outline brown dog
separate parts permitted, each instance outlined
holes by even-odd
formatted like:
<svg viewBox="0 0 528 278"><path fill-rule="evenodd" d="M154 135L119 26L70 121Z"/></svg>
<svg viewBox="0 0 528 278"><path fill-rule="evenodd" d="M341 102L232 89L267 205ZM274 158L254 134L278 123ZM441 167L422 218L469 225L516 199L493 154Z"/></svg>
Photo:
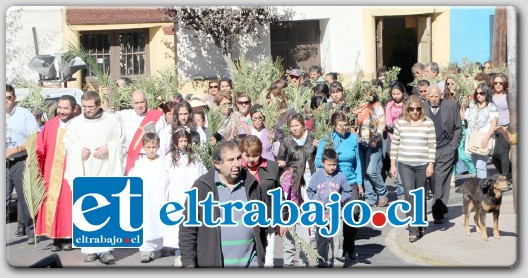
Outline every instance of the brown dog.
<svg viewBox="0 0 528 278"><path fill-rule="evenodd" d="M493 230L494 238L500 239L500 236L498 226L498 222L502 197L502 190L508 187L509 183L505 177L501 175L495 175L486 179L470 178L462 185L464 218L465 230L466 235L470 236L469 222L469 218L472 208L475 208L474 222L477 232L481 233L483 240L488 240L488 237L486 227L486 217L487 213L493 213L493 217L494 225Z"/></svg>

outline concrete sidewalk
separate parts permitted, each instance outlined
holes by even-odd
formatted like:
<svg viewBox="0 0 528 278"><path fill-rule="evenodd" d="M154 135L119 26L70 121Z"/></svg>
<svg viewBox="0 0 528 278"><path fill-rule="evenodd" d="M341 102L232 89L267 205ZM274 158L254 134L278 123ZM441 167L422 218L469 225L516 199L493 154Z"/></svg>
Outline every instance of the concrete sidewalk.
<svg viewBox="0 0 528 278"><path fill-rule="evenodd" d="M488 214L486 220L487 229L489 240L484 242L480 234L476 232L472 213L470 217L470 236L466 236L464 230L464 218L462 206L462 194L455 192L456 187L451 187L449 206L449 211L443 224L434 224L431 212L431 203L427 203L428 213L427 217L429 225L426 230L425 236L414 243L410 243L408 239L408 232L406 228L393 228L387 236L386 243L392 251L405 260L414 262L424 266L443 267L471 267L475 266L496 267L514 267L519 259L518 222L517 214L513 208L513 195L512 190L503 192L502 202L499 219L500 239L495 239L492 232L493 222L492 214ZM463 179L457 179L457 187L463 183Z"/></svg>

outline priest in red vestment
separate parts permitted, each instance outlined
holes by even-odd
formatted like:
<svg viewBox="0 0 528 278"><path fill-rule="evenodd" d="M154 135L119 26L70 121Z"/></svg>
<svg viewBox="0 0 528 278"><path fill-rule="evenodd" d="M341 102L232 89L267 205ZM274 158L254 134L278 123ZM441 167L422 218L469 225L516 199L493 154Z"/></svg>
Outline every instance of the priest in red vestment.
<svg viewBox="0 0 528 278"><path fill-rule="evenodd" d="M35 230L37 236L46 236L53 239L53 245L50 251L55 252L62 250L67 251L72 250L72 194L70 186L64 177L64 171L66 167L66 154L63 142L64 135L66 134L68 126L75 114L76 100L71 96L65 95L60 98L57 108L57 116L47 122L37 137L37 156L40 168L44 178L47 192L46 197L37 215L37 220Z"/></svg>

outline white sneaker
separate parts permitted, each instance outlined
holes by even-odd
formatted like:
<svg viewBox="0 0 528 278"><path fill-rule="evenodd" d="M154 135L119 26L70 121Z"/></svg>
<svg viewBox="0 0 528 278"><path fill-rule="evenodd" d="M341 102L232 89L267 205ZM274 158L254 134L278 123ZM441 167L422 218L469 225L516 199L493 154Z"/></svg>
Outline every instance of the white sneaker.
<svg viewBox="0 0 528 278"><path fill-rule="evenodd" d="M176 256L174 264L174 267L182 267L182 265L181 256Z"/></svg>

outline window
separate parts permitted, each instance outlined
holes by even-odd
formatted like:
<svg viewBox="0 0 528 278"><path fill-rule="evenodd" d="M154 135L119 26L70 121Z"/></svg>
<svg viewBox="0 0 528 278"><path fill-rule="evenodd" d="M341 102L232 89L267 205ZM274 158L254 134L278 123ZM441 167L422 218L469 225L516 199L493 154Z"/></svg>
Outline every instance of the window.
<svg viewBox="0 0 528 278"><path fill-rule="evenodd" d="M108 31L86 32L82 33L80 39L82 48L84 48L96 59L98 67L105 73L116 79L122 76L142 76L149 73L148 64L149 49L148 44L148 31L144 29L136 30L118 30ZM96 81L93 75L88 69L83 69L83 75L86 81L93 83Z"/></svg>

